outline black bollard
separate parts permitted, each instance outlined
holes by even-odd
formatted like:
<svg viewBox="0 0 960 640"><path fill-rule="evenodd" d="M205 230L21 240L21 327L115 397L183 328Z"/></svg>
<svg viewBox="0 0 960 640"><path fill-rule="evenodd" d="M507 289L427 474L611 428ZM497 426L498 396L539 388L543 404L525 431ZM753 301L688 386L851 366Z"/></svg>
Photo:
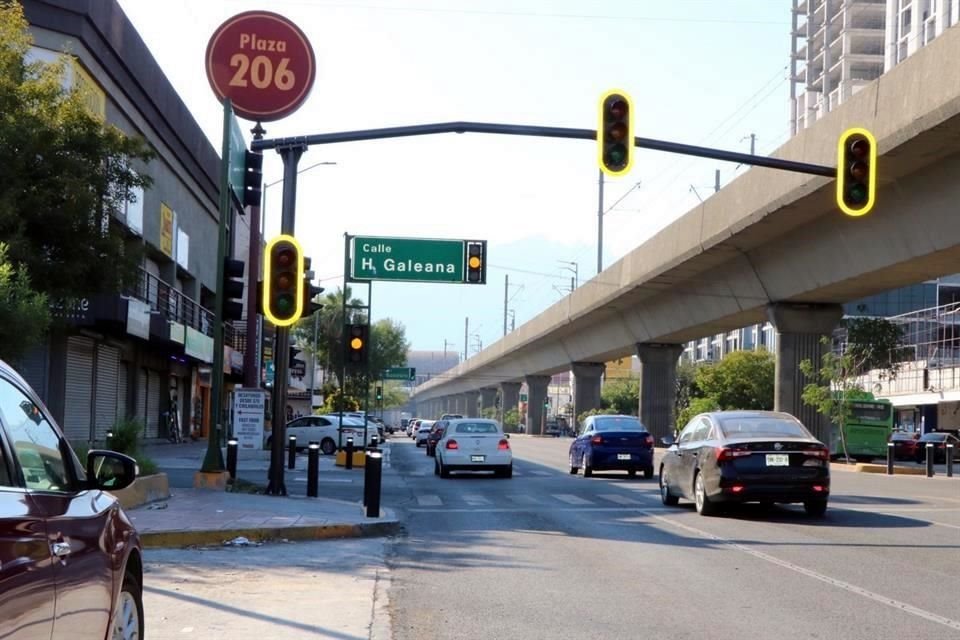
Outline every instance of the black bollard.
<svg viewBox="0 0 960 640"><path fill-rule="evenodd" d="M352 437L348 437L346 441L346 446L345 450L346 452L345 469L350 471L353 467L353 460L354 442Z"/></svg>
<svg viewBox="0 0 960 640"><path fill-rule="evenodd" d="M887 475L894 475L894 452L895 446L893 442L888 442L887 445L886 471Z"/></svg>
<svg viewBox="0 0 960 640"><path fill-rule="evenodd" d="M231 479L236 479L238 451L238 440L231 438L227 443L226 461L227 469Z"/></svg>
<svg viewBox="0 0 960 640"><path fill-rule="evenodd" d="M320 448L318 443L311 442L308 447L308 462L307 485L307 497L318 497L319 454Z"/></svg>
<svg viewBox="0 0 960 640"><path fill-rule="evenodd" d="M365 466L365 485L364 489L366 512L367 518L378 518L380 514L381 481L382 459L382 453L378 451L374 451L367 454Z"/></svg>
<svg viewBox="0 0 960 640"><path fill-rule="evenodd" d="M947 477L953 477L954 451L954 444L947 444L946 449L946 473Z"/></svg>
<svg viewBox="0 0 960 640"><path fill-rule="evenodd" d="M105 448L108 450L112 450L112 442L114 435L113 430L107 430L105 437Z"/></svg>
<svg viewBox="0 0 960 640"><path fill-rule="evenodd" d="M934 445L931 443L927 443L925 448L926 450L926 477L934 477L935 473L934 466Z"/></svg>
<svg viewBox="0 0 960 640"><path fill-rule="evenodd" d="M289 436L288 441L288 469L294 469L296 462L296 436Z"/></svg>

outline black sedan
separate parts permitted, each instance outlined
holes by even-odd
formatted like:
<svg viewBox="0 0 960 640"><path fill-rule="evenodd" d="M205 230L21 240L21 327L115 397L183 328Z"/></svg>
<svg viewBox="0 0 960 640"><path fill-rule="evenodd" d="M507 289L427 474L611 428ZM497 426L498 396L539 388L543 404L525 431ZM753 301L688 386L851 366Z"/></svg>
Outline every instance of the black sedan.
<svg viewBox="0 0 960 640"><path fill-rule="evenodd" d="M668 447L660 466L660 492L664 505L676 505L680 497L694 501L699 514L712 515L718 512L724 503L758 502L763 503L803 503L807 514L820 517L826 512L830 488L829 449L817 439L793 416L785 413L757 411L725 411L698 415L685 426L676 441L670 437L662 439Z"/></svg>

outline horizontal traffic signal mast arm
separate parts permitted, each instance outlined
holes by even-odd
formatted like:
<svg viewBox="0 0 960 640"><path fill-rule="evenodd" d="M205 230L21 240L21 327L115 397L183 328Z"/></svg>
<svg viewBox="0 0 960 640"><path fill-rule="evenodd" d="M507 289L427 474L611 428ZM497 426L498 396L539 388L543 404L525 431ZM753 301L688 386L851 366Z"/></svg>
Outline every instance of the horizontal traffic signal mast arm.
<svg viewBox="0 0 960 640"><path fill-rule="evenodd" d="M588 129L474 122L449 122L440 123L339 132L284 138L253 140L251 146L254 150L302 148L307 146L449 133L479 133L588 140L596 141L597 132L593 129ZM743 164L834 178L837 176L837 168L828 166L794 161L641 137L634 137L634 147L733 162Z"/></svg>

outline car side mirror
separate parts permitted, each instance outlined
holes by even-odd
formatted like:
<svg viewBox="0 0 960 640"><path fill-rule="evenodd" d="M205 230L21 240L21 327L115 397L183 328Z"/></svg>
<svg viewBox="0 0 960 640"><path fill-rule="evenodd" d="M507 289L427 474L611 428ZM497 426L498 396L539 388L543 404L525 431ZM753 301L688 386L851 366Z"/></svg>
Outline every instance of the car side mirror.
<svg viewBox="0 0 960 640"><path fill-rule="evenodd" d="M509 433L505 433L504 435L506 439L510 439L510 435Z"/></svg>
<svg viewBox="0 0 960 640"><path fill-rule="evenodd" d="M676 442L673 436L667 436L661 437L661 443L668 447L672 446L677 443Z"/></svg>
<svg viewBox="0 0 960 640"><path fill-rule="evenodd" d="M87 455L87 463L86 467L87 479L90 488L111 491L116 491L130 486L136 478L139 472L136 460L129 456L109 450L90 450Z"/></svg>

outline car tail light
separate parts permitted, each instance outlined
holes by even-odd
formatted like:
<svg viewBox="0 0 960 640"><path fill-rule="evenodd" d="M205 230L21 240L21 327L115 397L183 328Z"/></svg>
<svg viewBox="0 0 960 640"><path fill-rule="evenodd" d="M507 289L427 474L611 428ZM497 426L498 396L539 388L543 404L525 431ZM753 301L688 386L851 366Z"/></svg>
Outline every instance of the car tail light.
<svg viewBox="0 0 960 640"><path fill-rule="evenodd" d="M602 445L604 441L602 436L598 435L591 437L591 443L594 445Z"/></svg>
<svg viewBox="0 0 960 640"><path fill-rule="evenodd" d="M449 450L455 450L459 448L458 443L454 440L451 439L446 442L445 448Z"/></svg>
<svg viewBox="0 0 960 640"><path fill-rule="evenodd" d="M809 447L803 451L804 455L819 458L825 460L829 459L829 450L826 448L818 445L818 446Z"/></svg>
<svg viewBox="0 0 960 640"><path fill-rule="evenodd" d="M731 487L732 492L735 493L739 493L743 491L744 487L741 485L735 485Z"/></svg>
<svg viewBox="0 0 960 640"><path fill-rule="evenodd" d="M501 439L498 444L498 449L501 450L508 450L510 449L509 442L505 439Z"/></svg>
<svg viewBox="0 0 960 640"><path fill-rule="evenodd" d="M717 450L717 461L720 462L731 460L737 458L751 455L752 453L749 449L739 448L724 447Z"/></svg>
<svg viewBox="0 0 960 640"><path fill-rule="evenodd" d="M823 492L824 490L824 486L820 485L813 485L812 489L813 489L814 492Z"/></svg>
<svg viewBox="0 0 960 640"><path fill-rule="evenodd" d="M654 440L652 436L653 435L647 434L645 438L644 437L644 442L646 445L651 447L654 446Z"/></svg>

